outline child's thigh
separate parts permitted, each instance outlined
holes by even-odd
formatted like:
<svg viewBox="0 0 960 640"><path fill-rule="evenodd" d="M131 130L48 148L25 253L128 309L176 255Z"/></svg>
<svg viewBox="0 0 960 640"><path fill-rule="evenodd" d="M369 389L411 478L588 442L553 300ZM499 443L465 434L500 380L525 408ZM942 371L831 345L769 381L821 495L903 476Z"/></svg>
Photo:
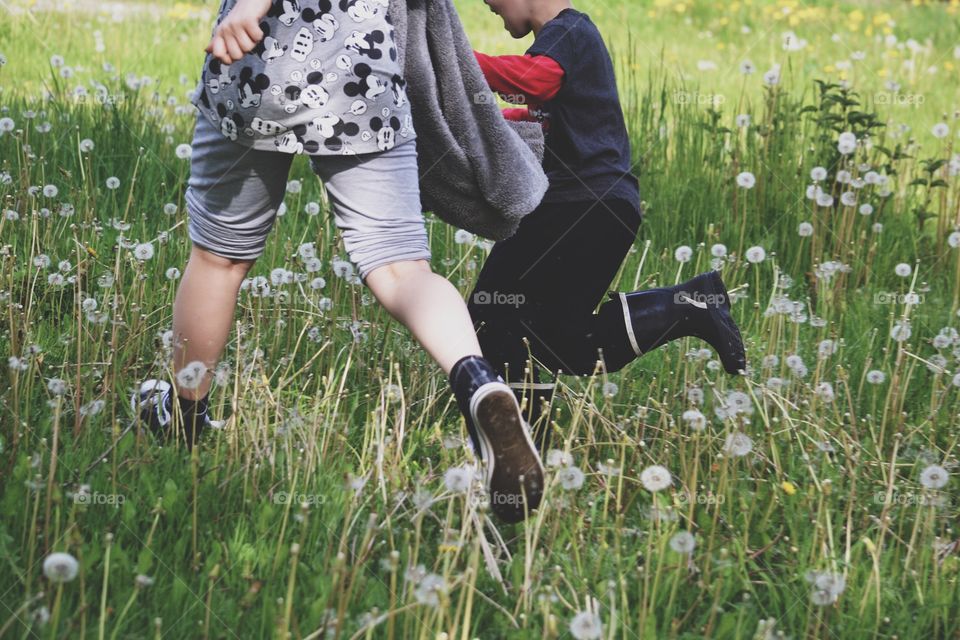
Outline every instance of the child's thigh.
<svg viewBox="0 0 960 640"><path fill-rule="evenodd" d="M190 216L189 235L195 244L217 255L233 259L254 260L262 254L278 210L283 201L288 176L293 156L285 153L256 150L229 140L203 116L199 114L192 144L191 173L185 198Z"/></svg>
<svg viewBox="0 0 960 640"><path fill-rule="evenodd" d="M363 279L373 269L390 263L411 260L430 260L429 244L421 208L415 139L383 152L353 156L312 156L311 161L313 170L323 182L331 202L337 227L342 231L344 246Z"/></svg>

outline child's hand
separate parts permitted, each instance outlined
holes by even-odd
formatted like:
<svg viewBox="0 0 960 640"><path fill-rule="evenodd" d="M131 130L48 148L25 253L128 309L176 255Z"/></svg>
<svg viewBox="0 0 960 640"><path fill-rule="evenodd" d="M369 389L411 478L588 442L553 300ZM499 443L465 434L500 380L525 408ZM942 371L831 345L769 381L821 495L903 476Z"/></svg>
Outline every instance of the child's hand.
<svg viewBox="0 0 960 640"><path fill-rule="evenodd" d="M230 64L242 58L245 53L251 51L264 36L259 26L259 22L266 14L272 4L271 0L238 0L236 4L217 26L209 44L205 50L225 64Z"/></svg>

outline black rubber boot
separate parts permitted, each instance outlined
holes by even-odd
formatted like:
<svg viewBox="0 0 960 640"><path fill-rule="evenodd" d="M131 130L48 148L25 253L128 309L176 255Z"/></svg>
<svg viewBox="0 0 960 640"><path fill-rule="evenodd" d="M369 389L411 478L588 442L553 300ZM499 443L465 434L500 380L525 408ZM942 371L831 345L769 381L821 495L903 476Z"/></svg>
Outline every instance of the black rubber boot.
<svg viewBox="0 0 960 640"><path fill-rule="evenodd" d="M544 471L540 457L520 414L520 408L512 391L496 373L487 360L477 356L468 356L457 362L450 371L450 384L465 419L476 456L484 462L484 482L490 494L491 510L505 522L519 522L540 505L544 483Z"/></svg>
<svg viewBox="0 0 960 640"><path fill-rule="evenodd" d="M746 369L745 349L739 330L730 313L729 295L717 271L710 271L678 285L629 293L610 293L611 300L604 307L620 302L627 327L628 339L637 357L675 339L691 336L704 340L716 351L726 372L730 374L739 374Z"/></svg>

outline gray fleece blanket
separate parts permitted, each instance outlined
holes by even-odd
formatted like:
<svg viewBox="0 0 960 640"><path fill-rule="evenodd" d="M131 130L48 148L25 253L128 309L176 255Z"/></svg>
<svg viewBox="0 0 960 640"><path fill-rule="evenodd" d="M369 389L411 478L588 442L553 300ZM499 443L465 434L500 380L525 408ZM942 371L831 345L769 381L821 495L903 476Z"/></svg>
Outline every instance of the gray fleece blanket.
<svg viewBox="0 0 960 640"><path fill-rule="evenodd" d="M509 122L505 120L484 78L451 0L389 0L389 13L394 25L400 63L404 73L417 139L421 197L424 211L432 211L445 222L493 240L505 239L514 233L521 219L539 204L549 184L541 166L544 147L543 135L539 124L530 122Z"/></svg>

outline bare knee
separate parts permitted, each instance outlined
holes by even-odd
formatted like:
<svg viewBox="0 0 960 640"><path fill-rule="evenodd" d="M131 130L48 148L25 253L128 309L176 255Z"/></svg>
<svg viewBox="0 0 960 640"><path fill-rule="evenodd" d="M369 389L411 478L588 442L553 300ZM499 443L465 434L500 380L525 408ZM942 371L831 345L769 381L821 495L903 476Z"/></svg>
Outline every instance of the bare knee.
<svg viewBox="0 0 960 640"><path fill-rule="evenodd" d="M194 244L191 251L190 261L195 261L202 266L231 272L242 278L245 277L255 263L256 259L250 260L244 260L225 257L215 254Z"/></svg>
<svg viewBox="0 0 960 640"><path fill-rule="evenodd" d="M401 282L414 276L418 276L424 273L432 273L429 262L425 260L405 260L387 264L376 268L368 273L365 280L367 285L372 288L379 286L388 286Z"/></svg>

